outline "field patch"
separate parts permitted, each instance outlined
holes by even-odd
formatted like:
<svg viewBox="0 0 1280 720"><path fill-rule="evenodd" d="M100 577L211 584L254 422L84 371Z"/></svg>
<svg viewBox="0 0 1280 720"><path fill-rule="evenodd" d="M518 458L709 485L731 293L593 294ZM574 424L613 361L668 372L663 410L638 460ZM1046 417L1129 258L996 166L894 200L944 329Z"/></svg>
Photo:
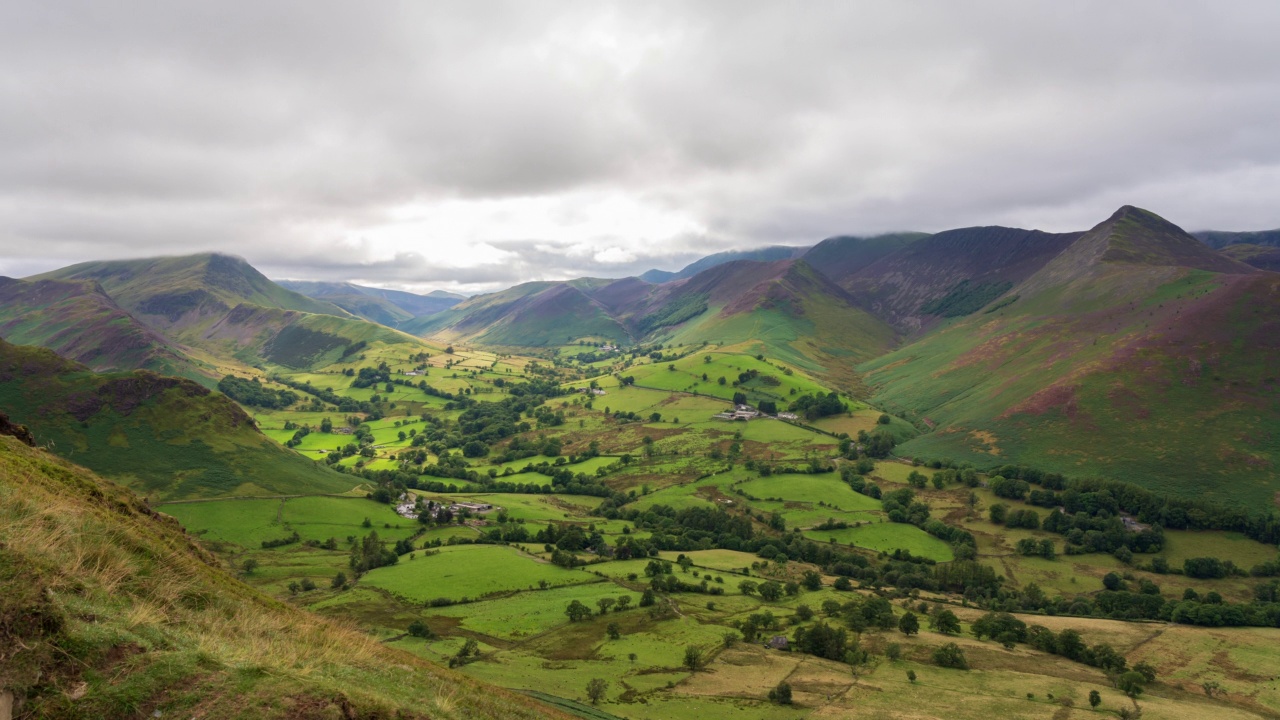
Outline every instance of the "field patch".
<svg viewBox="0 0 1280 720"><path fill-rule="evenodd" d="M945 542L926 533L916 526L903 523L879 522L841 530L820 531L812 530L804 533L806 537L819 542L829 542L832 538L837 543L878 551L891 552L898 549L907 550L913 555L940 561L951 561L954 557L951 548Z"/></svg>
<svg viewBox="0 0 1280 720"><path fill-rule="evenodd" d="M600 581L598 577L579 570L569 570L531 558L510 547L489 545L458 545L442 547L436 554L403 560L396 565L372 570L359 581L413 601L423 602L439 598L448 598L454 600L479 599L492 594L538 588L543 580L550 586L573 585Z"/></svg>

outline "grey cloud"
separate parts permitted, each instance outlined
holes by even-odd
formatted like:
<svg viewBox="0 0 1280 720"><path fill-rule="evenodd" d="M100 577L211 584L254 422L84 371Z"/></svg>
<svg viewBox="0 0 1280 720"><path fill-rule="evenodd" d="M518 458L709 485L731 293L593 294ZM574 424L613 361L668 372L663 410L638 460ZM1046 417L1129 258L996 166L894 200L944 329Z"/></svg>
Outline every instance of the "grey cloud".
<svg viewBox="0 0 1280 720"><path fill-rule="evenodd" d="M1273 52L1280 7L1274 3L804 3L387 2L372 5L297 1L237 5L172 2L66 3L17 2L0 5L0 209L0 268L45 268L86 259L217 249L242 255L280 277L355 279L395 286L488 289L533 278L634 274L656 265L670 270L711 251L776 243L807 244L833 234L1007 223L1061 230L1088 227L1125 202L1144 205L1189 228L1254 229L1279 226L1280 54ZM671 238L603 237L592 246L623 248L634 260L603 264L556 237L490 239L511 261L460 269L439 264L428 251L398 256L334 240L381 222L391 208L408 203L556 196L586 190L627 194L697 219L706 233Z"/></svg>

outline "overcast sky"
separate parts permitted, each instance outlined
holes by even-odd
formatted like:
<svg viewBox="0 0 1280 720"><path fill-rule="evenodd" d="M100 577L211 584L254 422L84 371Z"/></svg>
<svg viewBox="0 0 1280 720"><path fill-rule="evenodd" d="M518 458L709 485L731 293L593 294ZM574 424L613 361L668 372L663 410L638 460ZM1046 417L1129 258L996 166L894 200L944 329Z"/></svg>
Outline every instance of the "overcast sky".
<svg viewBox="0 0 1280 720"><path fill-rule="evenodd" d="M1147 207L1189 230L1280 228L1280 2L1262 2L652 2L222 2L87 3L11 0L0 4L0 274L20 276L84 260L217 250L241 255L274 278L347 280L414 290L485 291L532 279L630 275L651 267L673 269L709 252L774 244L809 245L827 236L999 224L1055 230L1088 229L1125 203Z"/></svg>

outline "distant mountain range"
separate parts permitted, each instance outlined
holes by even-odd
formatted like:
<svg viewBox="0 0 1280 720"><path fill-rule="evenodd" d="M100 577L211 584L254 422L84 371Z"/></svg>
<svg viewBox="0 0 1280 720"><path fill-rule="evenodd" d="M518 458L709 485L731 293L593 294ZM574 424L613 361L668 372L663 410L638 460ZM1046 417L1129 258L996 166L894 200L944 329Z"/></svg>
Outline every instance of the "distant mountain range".
<svg viewBox="0 0 1280 720"><path fill-rule="evenodd" d="M1169 483L1271 472L1280 460L1280 408L1275 386L1280 373L1280 281L1277 233L1187 233L1148 211L1126 206L1089 231L1062 233L1003 227L962 228L943 232L831 237L809 248L774 248L709 256L661 283L635 278L534 282L471 298L403 293L344 283L272 282L241 259L218 254L84 263L25 280L0 279L0 335L13 342L46 346L97 371L149 370L214 385L223 361L298 369L323 366L371 343L468 342L530 351L588 339L624 343L715 344L785 360L825 378L828 383L911 420L925 433L900 448L903 453L964 459L979 465L1010 457L1073 472L1160 471Z"/></svg>
<svg viewBox="0 0 1280 720"><path fill-rule="evenodd" d="M717 265L740 260L767 261L790 259L802 256L809 247L769 246L759 249L726 251L707 256L696 261L675 272L652 269L641 274L639 278L650 283L663 283L690 277Z"/></svg>
<svg viewBox="0 0 1280 720"><path fill-rule="evenodd" d="M434 314L447 309L464 300L465 296L437 290L425 295L393 290L369 287L343 282L328 282L284 280L276 282L282 287L316 299L327 301L355 315L387 326L394 327L416 318Z"/></svg>

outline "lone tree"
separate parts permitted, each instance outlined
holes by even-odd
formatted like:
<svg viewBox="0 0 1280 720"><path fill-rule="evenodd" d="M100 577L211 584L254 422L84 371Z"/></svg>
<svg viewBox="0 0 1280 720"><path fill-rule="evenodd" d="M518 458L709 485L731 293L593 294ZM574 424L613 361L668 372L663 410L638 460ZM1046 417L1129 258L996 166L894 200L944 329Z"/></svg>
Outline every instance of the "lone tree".
<svg viewBox="0 0 1280 720"><path fill-rule="evenodd" d="M935 631L944 634L954 635L960 633L961 627L958 618L953 612L947 609L940 609L931 616L929 623L930 628Z"/></svg>
<svg viewBox="0 0 1280 720"><path fill-rule="evenodd" d="M933 658L936 664L942 667L952 668L956 669L969 670L967 661L961 648L955 643L948 643L936 649L933 654Z"/></svg>
<svg viewBox="0 0 1280 720"><path fill-rule="evenodd" d="M908 679L910 683L915 683L917 679L917 675L915 671L909 669L906 673Z"/></svg>
<svg viewBox="0 0 1280 720"><path fill-rule="evenodd" d="M696 671L702 668L705 663L703 652L699 647L691 645L685 648L683 661L682 665L691 671Z"/></svg>
<svg viewBox="0 0 1280 720"><path fill-rule="evenodd" d="M596 704L605 697L609 684L606 680L598 678L594 678L589 680L586 686L586 693L592 704Z"/></svg>
<svg viewBox="0 0 1280 720"><path fill-rule="evenodd" d="M248 558L242 562L242 572L246 575L250 575L254 573L258 567L259 564L257 560L253 558Z"/></svg>
<svg viewBox="0 0 1280 720"><path fill-rule="evenodd" d="M918 634L919 630L919 622L917 617L914 613L908 612L903 615L898 624L899 630L905 635L909 636Z"/></svg>
<svg viewBox="0 0 1280 720"><path fill-rule="evenodd" d="M1101 704L1102 700L1100 694L1097 690L1091 690L1089 694L1088 699L1089 703L1092 708L1097 708Z"/></svg>
<svg viewBox="0 0 1280 720"><path fill-rule="evenodd" d="M610 623L607 627L607 633L608 637L612 640L616 640L620 638L620 629L617 623Z"/></svg>
<svg viewBox="0 0 1280 720"><path fill-rule="evenodd" d="M792 705L792 693L791 686L786 682L782 680L775 688L770 690L767 697L770 701L780 705Z"/></svg>

